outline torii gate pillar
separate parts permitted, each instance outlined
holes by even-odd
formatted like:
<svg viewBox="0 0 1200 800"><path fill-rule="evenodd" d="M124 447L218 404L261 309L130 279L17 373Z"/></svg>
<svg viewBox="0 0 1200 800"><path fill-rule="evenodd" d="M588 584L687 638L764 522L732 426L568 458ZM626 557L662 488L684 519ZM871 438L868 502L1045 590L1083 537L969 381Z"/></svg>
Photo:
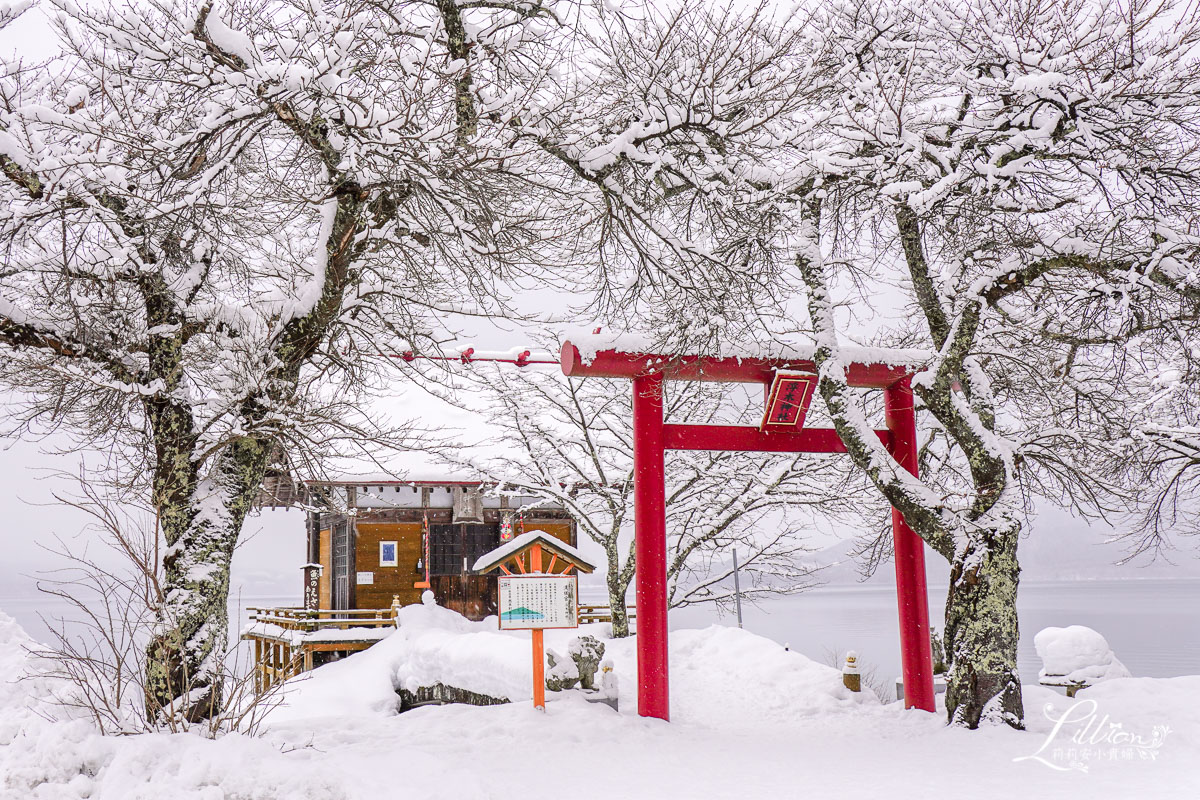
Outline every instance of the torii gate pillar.
<svg viewBox="0 0 1200 800"><path fill-rule="evenodd" d="M901 512L892 508L892 519L895 568L900 631L902 669L904 678L906 707L915 707L933 711L935 698L933 684L924 547L923 541L906 523ZM911 379L907 376L884 390L885 422L890 435L887 442L888 450L898 463L915 476L918 472L915 415Z"/></svg>
<svg viewBox="0 0 1200 800"><path fill-rule="evenodd" d="M669 704L667 567L665 505L663 379L660 373L633 378L634 479L636 586L636 603L638 611L638 706L640 715L669 720Z"/></svg>

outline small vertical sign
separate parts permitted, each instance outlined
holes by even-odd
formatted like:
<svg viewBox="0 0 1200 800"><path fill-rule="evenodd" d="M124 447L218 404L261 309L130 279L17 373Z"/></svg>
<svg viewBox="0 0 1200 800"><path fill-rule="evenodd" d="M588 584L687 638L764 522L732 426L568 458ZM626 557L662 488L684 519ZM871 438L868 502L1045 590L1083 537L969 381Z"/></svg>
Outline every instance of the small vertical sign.
<svg viewBox="0 0 1200 800"><path fill-rule="evenodd" d="M314 611L319 609L320 596L319 589L319 579L322 569L322 565L310 563L304 566L304 606L305 610Z"/></svg>
<svg viewBox="0 0 1200 800"><path fill-rule="evenodd" d="M798 429L803 427L805 417L811 402L817 378L813 375L777 372L770 387L765 410L760 427L764 431Z"/></svg>

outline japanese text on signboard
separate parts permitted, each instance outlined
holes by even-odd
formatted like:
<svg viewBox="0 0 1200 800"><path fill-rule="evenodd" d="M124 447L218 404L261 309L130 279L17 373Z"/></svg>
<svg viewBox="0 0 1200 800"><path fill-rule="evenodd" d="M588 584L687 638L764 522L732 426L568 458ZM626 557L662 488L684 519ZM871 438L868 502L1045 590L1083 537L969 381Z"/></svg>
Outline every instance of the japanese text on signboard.
<svg viewBox="0 0 1200 800"><path fill-rule="evenodd" d="M503 576L499 578L499 612L501 629L578 628L577 605L577 577L572 575Z"/></svg>

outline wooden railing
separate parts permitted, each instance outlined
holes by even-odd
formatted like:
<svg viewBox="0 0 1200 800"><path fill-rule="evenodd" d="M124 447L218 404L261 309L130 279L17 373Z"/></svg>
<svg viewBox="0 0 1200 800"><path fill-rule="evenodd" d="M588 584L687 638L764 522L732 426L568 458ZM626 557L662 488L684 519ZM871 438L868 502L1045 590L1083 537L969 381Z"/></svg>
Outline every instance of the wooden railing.
<svg viewBox="0 0 1200 800"><path fill-rule="evenodd" d="M580 624L599 622L611 622L612 620L610 604L580 604L578 607L578 620ZM636 618L635 606L630 605L626 607L628 619L632 620Z"/></svg>
<svg viewBox="0 0 1200 800"><path fill-rule="evenodd" d="M278 608L265 608L249 607L250 620L274 625L289 630L296 630L308 632L331 628L342 629L362 627L373 628L394 625L397 605L390 608L377 609L327 610L312 610L294 607Z"/></svg>
<svg viewBox="0 0 1200 800"><path fill-rule="evenodd" d="M298 674L311 670L314 665L314 652L321 651L351 652L367 648L376 641L376 637L333 642L303 641L294 646L290 637L252 630L241 637L253 642L255 663L255 687L257 692L263 692ZM282 631L309 633L325 630L343 630L355 628L375 629L393 626L399 605L398 597L392 607L383 609L315 610L293 607L248 607L251 621L274 626Z"/></svg>

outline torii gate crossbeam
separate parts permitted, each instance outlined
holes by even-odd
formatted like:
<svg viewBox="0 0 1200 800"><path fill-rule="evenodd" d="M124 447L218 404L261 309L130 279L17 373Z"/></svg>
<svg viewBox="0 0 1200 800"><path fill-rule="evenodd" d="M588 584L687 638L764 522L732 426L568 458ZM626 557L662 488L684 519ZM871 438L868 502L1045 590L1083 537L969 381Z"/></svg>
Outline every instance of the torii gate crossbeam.
<svg viewBox="0 0 1200 800"><path fill-rule="evenodd" d="M664 424L663 380L692 380L772 384L780 373L815 375L816 365L811 360L681 357L602 350L585 359L576 346L567 341L560 352L564 376L632 379L633 393L636 593L639 715L669 719L666 520L664 458L667 449L839 453L847 450L834 429L804 428L788 431L742 426ZM902 663L906 707L934 711L934 695L923 543L894 508L892 514ZM886 429L875 433L900 465L917 475L916 428L910 377L920 363L884 364L859 361L847 367L849 386L884 390Z"/></svg>

